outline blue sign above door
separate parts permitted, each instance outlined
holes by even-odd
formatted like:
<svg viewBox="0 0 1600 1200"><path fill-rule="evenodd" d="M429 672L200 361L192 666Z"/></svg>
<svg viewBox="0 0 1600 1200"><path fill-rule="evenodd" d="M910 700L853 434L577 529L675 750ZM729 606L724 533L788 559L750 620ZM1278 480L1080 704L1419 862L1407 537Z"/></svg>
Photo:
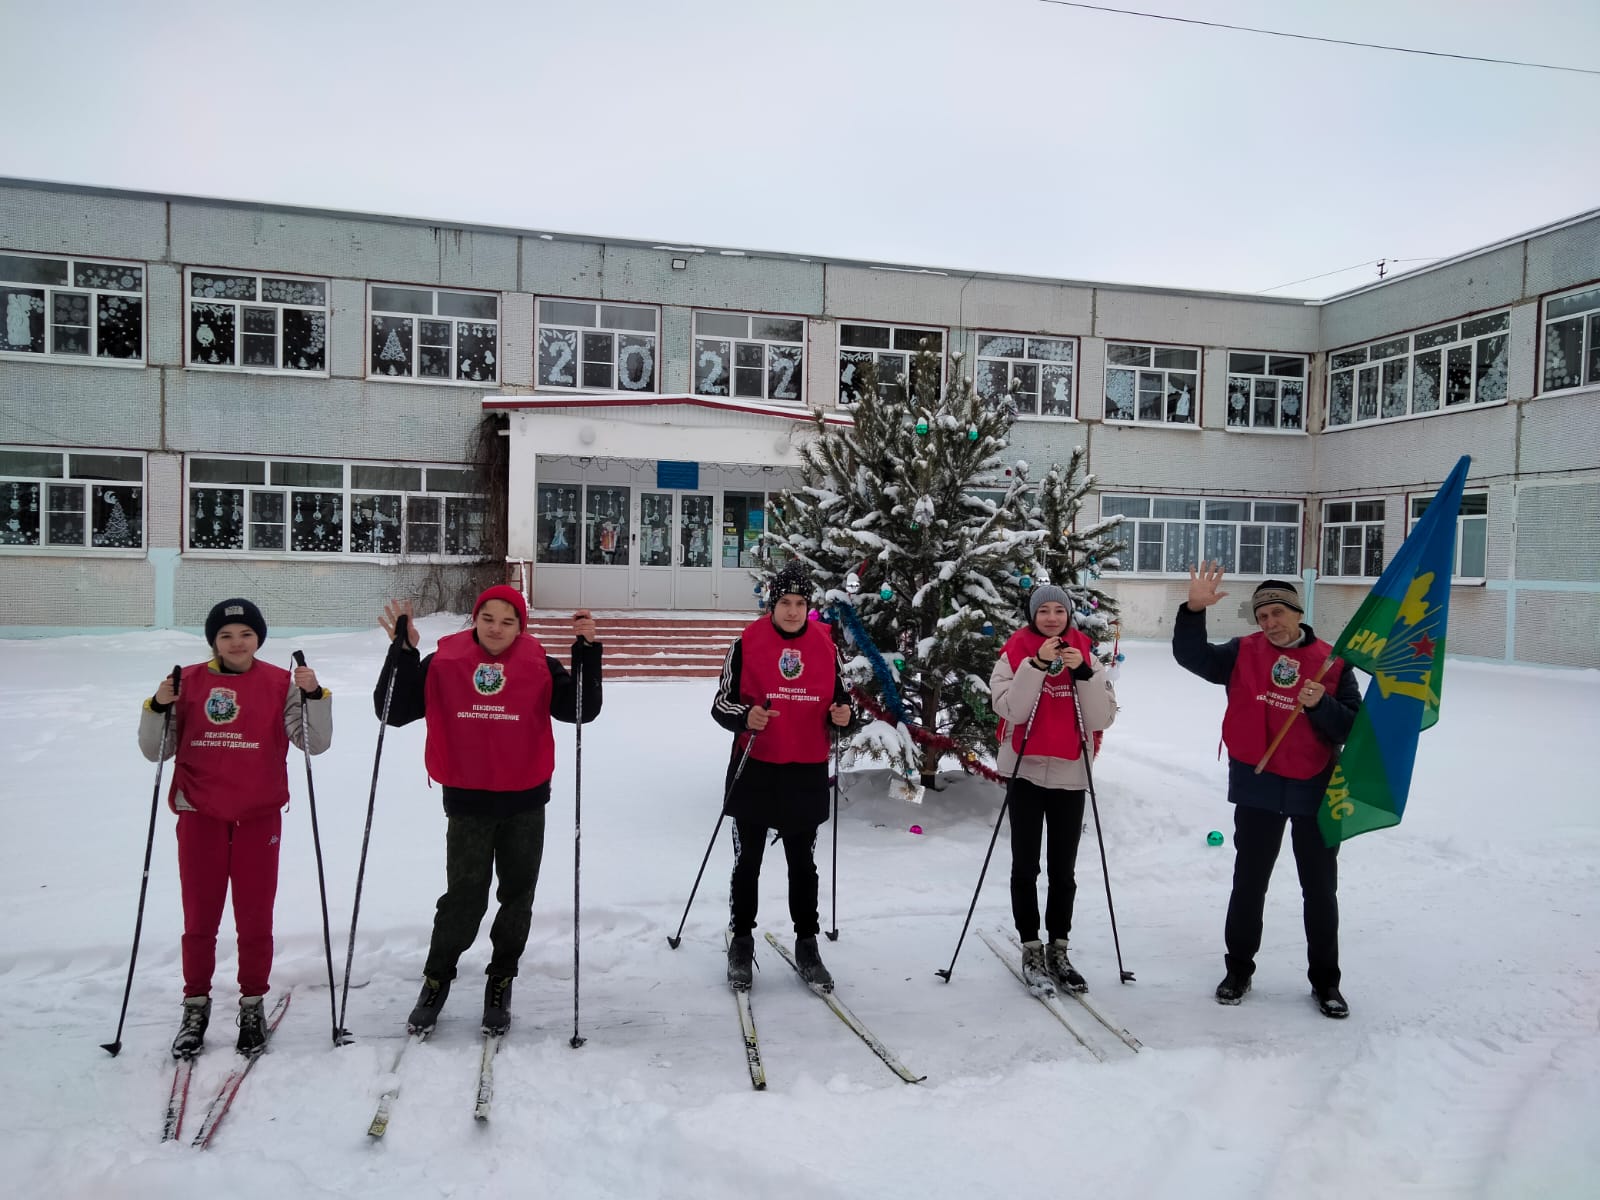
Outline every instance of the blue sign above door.
<svg viewBox="0 0 1600 1200"><path fill-rule="evenodd" d="M657 464L656 485L658 489L699 489L698 479L699 463L691 461L677 461L659 460Z"/></svg>

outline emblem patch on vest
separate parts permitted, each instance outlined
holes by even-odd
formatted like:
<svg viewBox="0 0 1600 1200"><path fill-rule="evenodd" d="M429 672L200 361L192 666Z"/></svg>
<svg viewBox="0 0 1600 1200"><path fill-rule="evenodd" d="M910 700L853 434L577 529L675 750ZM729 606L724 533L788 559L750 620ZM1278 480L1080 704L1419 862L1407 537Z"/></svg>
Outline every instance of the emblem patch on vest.
<svg viewBox="0 0 1600 1200"><path fill-rule="evenodd" d="M238 716L240 711L236 692L230 689L217 687L212 689L204 704L204 711L207 718L211 723L221 725L233 722Z"/></svg>
<svg viewBox="0 0 1600 1200"><path fill-rule="evenodd" d="M778 664L778 668L784 679L792 681L800 677L803 671L802 656L798 650L793 648L786 648L781 654Z"/></svg>
<svg viewBox="0 0 1600 1200"><path fill-rule="evenodd" d="M504 688L506 680L503 665L496 663L481 663L475 669L472 677L475 690L481 695L490 696L497 694Z"/></svg>
<svg viewBox="0 0 1600 1200"><path fill-rule="evenodd" d="M1274 685L1281 688L1289 688L1295 686L1300 680L1300 666L1297 660L1285 655L1278 658L1271 668L1271 678Z"/></svg>

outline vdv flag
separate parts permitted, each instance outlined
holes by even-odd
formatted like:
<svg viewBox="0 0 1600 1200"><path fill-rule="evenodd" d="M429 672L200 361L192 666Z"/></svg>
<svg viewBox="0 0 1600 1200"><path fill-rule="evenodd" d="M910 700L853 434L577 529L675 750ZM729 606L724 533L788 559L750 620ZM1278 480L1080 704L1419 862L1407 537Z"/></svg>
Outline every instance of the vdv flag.
<svg viewBox="0 0 1600 1200"><path fill-rule="evenodd" d="M1326 845L1332 847L1358 834L1398 824L1404 812L1419 734L1438 721L1458 510L1471 457L1463 455L1334 645L1333 654L1372 675L1362 706L1330 780L1317 818Z"/></svg>

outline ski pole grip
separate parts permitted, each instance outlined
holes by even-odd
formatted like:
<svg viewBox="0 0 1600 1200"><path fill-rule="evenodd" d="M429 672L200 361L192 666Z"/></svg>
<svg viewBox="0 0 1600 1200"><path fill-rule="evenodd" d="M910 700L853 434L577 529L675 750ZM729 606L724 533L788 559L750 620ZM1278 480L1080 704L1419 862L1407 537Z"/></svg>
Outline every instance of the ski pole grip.
<svg viewBox="0 0 1600 1200"><path fill-rule="evenodd" d="M179 694L181 686L181 665L175 664L170 676L175 697Z"/></svg>
<svg viewBox="0 0 1600 1200"><path fill-rule="evenodd" d="M393 643L400 646L409 646L409 618L403 613L396 618Z"/></svg>
<svg viewBox="0 0 1600 1200"><path fill-rule="evenodd" d="M304 651L297 650L292 653L292 659L299 668L307 666ZM314 694L303 688L300 688L303 700L310 700Z"/></svg>

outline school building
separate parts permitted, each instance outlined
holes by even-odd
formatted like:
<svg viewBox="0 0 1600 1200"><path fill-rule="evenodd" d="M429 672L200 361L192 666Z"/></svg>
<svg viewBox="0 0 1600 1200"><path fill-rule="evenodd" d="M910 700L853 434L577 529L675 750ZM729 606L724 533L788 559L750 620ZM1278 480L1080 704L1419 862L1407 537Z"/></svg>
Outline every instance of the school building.
<svg viewBox="0 0 1600 1200"><path fill-rule="evenodd" d="M1336 634L1461 453L1473 458L1460 520L1449 642L1452 653L1514 663L1600 666L1600 209L1321 301L1103 284L461 224L0 179L0 635L198 625L218 596L249 594L284 627L369 627L385 598L412 595L424 609L457 609L486 576L520 580L538 608L753 613L752 561L770 496L790 483L814 413L847 424L864 363L891 380L921 343L962 357L980 393L1023 397L1010 453L1039 469L1083 444L1097 487L1089 512L1124 514L1128 549L1099 582L1121 601L1125 637L1165 637L1195 559L1223 560L1242 599L1262 576L1307 577L1318 630ZM1213 637L1248 630L1248 612L1212 617Z"/></svg>

